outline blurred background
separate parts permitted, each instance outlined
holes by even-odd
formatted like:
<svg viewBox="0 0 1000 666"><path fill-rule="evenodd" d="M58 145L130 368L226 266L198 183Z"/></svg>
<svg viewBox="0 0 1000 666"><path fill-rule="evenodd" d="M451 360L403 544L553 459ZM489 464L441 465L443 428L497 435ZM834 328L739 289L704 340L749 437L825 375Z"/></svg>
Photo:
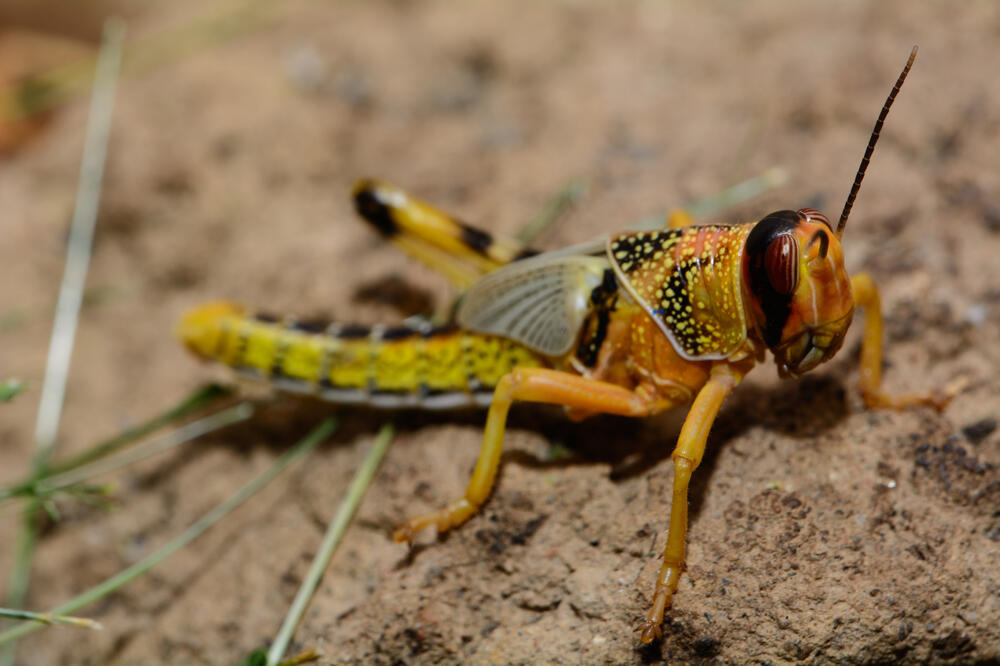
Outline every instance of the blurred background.
<svg viewBox="0 0 1000 666"><path fill-rule="evenodd" d="M69 455L169 407L202 382L231 376L189 358L170 333L181 311L202 301L226 298L269 312L371 324L434 311L454 297L445 280L400 255L354 217L349 194L355 179L381 177L490 232L513 236L573 182L584 192L536 241L545 250L580 242L782 167L786 182L701 221L746 222L778 209L812 206L837 217L881 105L914 43L920 55L888 121L844 239L848 268L871 272L882 287L888 335L886 382L892 391L921 390L964 378L968 389L942 414L866 415L856 401L856 330L840 356L802 388L777 382L768 366L720 420L692 512L690 563L664 643L638 652L630 629L645 611L666 523L674 417L639 425L602 421L585 433L547 416L512 429L502 483L481 520L410 557L388 538L393 525L417 508L432 508L460 492L478 449L481 416L402 417L401 433L297 637L297 646L323 648L325 663L637 662L654 658L789 661L1000 658L997 495L1000 308L1000 82L995 73L1000 7L992 2L938 3L384 2L0 1L0 380L18 377L27 389L0 410L0 486L17 482L30 469L34 423L74 201L97 49L106 17L121 16L127 27L94 245L55 456ZM104 632L49 627L19 643L24 663L233 663L273 637L334 507L385 415L360 410L317 456L144 578L81 613L101 620ZM47 522L34 557L28 606L44 610L128 566L189 524L288 447L331 408L298 400L270 406L250 422L115 476L111 506L60 503L60 522ZM769 492L791 494L816 510L799 521L802 574L768 570L790 519L782 513L764 537L744 524ZM8 581L19 511L0 506L0 585ZM616 476L615 438L634 440L649 460L638 472ZM541 465L554 439L582 446L586 463ZM951 437L962 437L962 454L918 463L921 443L938 450ZM527 543L509 540L519 528L542 515L543 524ZM899 482L897 495L878 495L876 485Z"/></svg>

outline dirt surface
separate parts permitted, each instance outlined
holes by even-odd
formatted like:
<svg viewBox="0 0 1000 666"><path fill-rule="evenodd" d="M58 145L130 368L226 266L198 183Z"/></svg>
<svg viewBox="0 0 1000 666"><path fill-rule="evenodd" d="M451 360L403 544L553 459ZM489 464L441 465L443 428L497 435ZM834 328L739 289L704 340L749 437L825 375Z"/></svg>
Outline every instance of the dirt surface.
<svg viewBox="0 0 1000 666"><path fill-rule="evenodd" d="M632 630L647 610L667 526L673 445L683 413L641 422L607 417L572 426L555 409L515 409L498 487L481 514L442 540L426 533L412 552L390 541L391 528L407 515L437 507L461 493L478 450L483 414L397 415L400 433L296 636L295 648L318 647L327 663L830 663L969 663L1000 659L1000 259L1000 80L994 71L1000 7L992 3L758 3L709 6L659 3L293 3L274 9L243 36L124 81L120 88L89 286L95 295L82 314L58 451L68 455L168 407L201 382L230 375L190 359L170 335L182 310L205 299L229 298L269 311L368 323L391 322L452 297L444 281L387 246L353 217L348 192L360 175L381 176L486 229L512 235L572 178L587 179L589 196L538 241L546 249L577 243L783 164L791 174L786 186L714 216L714 221L747 221L781 208L815 206L837 216L878 110L914 42L921 54L888 122L844 240L849 269L870 271L884 291L889 391L923 390L964 377L969 386L945 411L867 412L857 395L857 329L837 358L799 383L779 382L771 364L759 369L725 406L693 484L688 563L662 642L641 649ZM87 612L105 625L103 633L52 627L21 642L22 663L229 664L273 638L336 506L386 414L350 409L332 440L188 548ZM63 521L46 529L36 556L29 606L45 610L142 558L235 490L332 410L327 404L288 399L263 407L254 419L117 475L112 511L62 502ZM31 390L0 410L0 484L25 474L88 107L82 100L56 112L44 133L0 165L1 375L27 379ZM149 4L129 25L133 37L198 16L200 3ZM0 583L7 584L17 512L8 504L0 519ZM553 457L554 443L575 452L569 459Z"/></svg>

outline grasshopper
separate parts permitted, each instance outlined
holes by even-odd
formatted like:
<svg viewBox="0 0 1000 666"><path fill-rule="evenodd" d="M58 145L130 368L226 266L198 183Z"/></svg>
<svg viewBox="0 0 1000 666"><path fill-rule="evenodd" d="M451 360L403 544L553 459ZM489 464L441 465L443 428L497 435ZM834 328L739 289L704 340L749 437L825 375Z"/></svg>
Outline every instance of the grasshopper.
<svg viewBox="0 0 1000 666"><path fill-rule="evenodd" d="M671 606L685 563L689 480L703 458L708 434L725 399L769 350L782 377L797 378L829 359L840 349L857 307L866 310L860 365L861 394L869 408L898 408L922 404L942 408L948 399L944 394L888 395L881 390L882 319L878 289L868 274L847 275L840 239L886 116L917 54L915 46L879 115L837 226L812 208L776 211L753 223L696 225L683 213L672 214L665 229L621 233L596 242L540 254L468 226L389 185L361 180L353 191L357 211L390 241L467 288L449 326L359 327L250 316L241 306L220 301L193 308L181 321L177 334L192 351L271 381L284 390L314 394L332 401L386 407L448 408L489 406L481 452L464 495L440 510L411 518L393 533L395 541L410 543L421 529L432 526L442 533L468 521L489 497L497 473L508 410L515 401L562 404L572 420L604 412L641 418L691 403L672 456L674 475L668 537L648 616L637 627L643 644L660 638L663 615Z"/></svg>

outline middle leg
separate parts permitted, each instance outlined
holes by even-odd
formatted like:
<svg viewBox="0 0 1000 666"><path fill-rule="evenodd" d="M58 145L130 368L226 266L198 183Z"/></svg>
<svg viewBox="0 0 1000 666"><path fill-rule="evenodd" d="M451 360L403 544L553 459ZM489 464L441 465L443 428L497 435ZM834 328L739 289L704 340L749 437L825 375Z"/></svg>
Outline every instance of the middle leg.
<svg viewBox="0 0 1000 666"><path fill-rule="evenodd" d="M485 427L483 443L478 460L464 495L438 511L414 517L395 530L393 537L397 542L411 542L419 530L435 525L440 533L466 522L486 500L491 492L499 465L508 410L514 401L525 401L558 404L592 413L607 413L638 417L649 415L673 406L654 395L641 390L633 391L617 385L550 369L517 367L500 380L494 392Z"/></svg>

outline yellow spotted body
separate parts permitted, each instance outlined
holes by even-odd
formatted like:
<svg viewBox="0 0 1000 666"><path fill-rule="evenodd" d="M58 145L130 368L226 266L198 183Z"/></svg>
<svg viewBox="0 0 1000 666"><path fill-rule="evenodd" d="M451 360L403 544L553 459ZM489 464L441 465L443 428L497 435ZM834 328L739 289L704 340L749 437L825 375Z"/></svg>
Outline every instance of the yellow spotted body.
<svg viewBox="0 0 1000 666"><path fill-rule="evenodd" d="M515 367L537 367L544 364L543 358L520 345L502 337L476 334L453 327L422 330L406 327L393 328L303 324L290 319L282 321L248 314L241 306L226 302L212 302L191 309L181 321L177 332L194 354L221 362L255 378L270 380L283 390L311 394L344 403L366 403L382 407L446 408L487 404L498 381Z"/></svg>
<svg viewBox="0 0 1000 666"><path fill-rule="evenodd" d="M619 283L641 304L671 341L679 354L690 360L724 359L738 349L747 339L747 324L742 295L742 251L753 224L738 225L709 225L622 234L608 240L608 255L614 266Z"/></svg>

